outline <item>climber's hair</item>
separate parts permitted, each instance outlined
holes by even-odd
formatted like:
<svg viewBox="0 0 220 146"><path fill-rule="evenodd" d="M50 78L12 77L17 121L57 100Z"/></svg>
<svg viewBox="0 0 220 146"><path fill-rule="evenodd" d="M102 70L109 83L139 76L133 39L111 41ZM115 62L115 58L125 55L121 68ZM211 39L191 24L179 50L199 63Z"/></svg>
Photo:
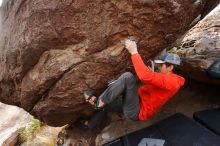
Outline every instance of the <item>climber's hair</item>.
<svg viewBox="0 0 220 146"><path fill-rule="evenodd" d="M166 67L171 67L169 66L173 65L173 72L175 72L175 73L180 71L180 69L178 65L176 65L169 63L165 62L167 63L165 63Z"/></svg>

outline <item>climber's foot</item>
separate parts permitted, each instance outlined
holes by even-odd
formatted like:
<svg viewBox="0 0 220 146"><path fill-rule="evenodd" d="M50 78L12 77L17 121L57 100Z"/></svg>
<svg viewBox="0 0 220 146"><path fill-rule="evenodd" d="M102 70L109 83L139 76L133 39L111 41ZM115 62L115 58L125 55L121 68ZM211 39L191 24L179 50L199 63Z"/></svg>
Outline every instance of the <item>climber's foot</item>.
<svg viewBox="0 0 220 146"><path fill-rule="evenodd" d="M85 102L92 106L94 109L99 109L101 108L97 105L99 105L99 101L97 97L93 95L92 91L86 91L83 93L83 97L85 101Z"/></svg>

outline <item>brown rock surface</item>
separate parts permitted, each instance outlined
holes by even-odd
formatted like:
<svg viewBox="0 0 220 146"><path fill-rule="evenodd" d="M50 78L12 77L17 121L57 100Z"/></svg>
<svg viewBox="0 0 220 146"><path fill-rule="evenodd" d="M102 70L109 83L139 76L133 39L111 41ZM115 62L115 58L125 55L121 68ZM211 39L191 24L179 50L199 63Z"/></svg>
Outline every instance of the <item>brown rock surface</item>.
<svg viewBox="0 0 220 146"><path fill-rule="evenodd" d="M3 102L20 106L34 115L51 125L58 126L73 122L80 116L88 115L91 112L86 110L81 97L82 92L89 88L94 90L100 93L105 87L108 81L126 70L130 70L131 66L129 55L123 48L120 42L125 38L129 36L134 36L139 40L138 45L141 55L146 59L156 54L169 45L180 35L186 30L192 21L201 11L205 2L188 0L138 0L134 1L124 0L119 1L115 0L106 1L102 0L31 0L33 1L21 0L17 1L11 0L5 0L3 4L2 13L2 23L0 54L1 59L0 86L1 91L0 100Z"/></svg>
<svg viewBox="0 0 220 146"><path fill-rule="evenodd" d="M17 131L15 132L5 141L4 142L2 146L16 146L17 142L18 144L19 136L19 132Z"/></svg>
<svg viewBox="0 0 220 146"><path fill-rule="evenodd" d="M220 57L220 8L220 4L202 20L190 30L189 31L183 39L181 46L178 49L178 53L182 56L183 60L183 64L182 69L185 75L189 77L203 82L216 84L220 85L220 80L215 79L211 78L207 75L207 70L210 65L216 60Z"/></svg>

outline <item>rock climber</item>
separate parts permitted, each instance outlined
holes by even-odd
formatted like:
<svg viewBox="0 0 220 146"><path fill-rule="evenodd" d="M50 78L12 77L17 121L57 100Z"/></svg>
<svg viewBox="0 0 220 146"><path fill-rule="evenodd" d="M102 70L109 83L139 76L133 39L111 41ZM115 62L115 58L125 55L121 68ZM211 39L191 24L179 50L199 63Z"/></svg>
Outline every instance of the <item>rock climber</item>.
<svg viewBox="0 0 220 146"><path fill-rule="evenodd" d="M122 108L124 116L129 119L134 120L146 120L154 114L160 108L171 98L177 93L180 87L184 85L185 79L179 75L175 74L174 71L175 67L179 66L181 61L179 55L171 53L167 53L161 56L159 60L153 60L158 66L158 72L153 72L149 67L145 65L138 51L136 42L128 39L125 39L125 47L131 55L131 59L137 76L143 84L142 86L139 86L137 81L134 75L130 72L126 72L122 74L119 78L109 85L109 86L100 96L96 97L89 91L84 92L83 97L87 103L89 103L93 108L98 109L102 109L106 106L111 103L118 98L122 96Z"/></svg>

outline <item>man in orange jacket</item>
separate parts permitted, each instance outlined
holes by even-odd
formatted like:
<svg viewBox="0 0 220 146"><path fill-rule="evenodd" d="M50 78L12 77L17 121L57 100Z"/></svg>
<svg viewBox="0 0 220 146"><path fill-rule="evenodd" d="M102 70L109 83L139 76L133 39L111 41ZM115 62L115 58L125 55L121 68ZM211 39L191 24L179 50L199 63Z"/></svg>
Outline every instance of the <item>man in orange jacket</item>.
<svg viewBox="0 0 220 146"><path fill-rule="evenodd" d="M179 56L175 54L167 53L159 58L161 60L155 60L155 63L159 64L159 73L152 72L144 63L141 57L138 52L136 42L128 39L125 42L125 47L130 53L134 68L137 75L140 80L144 85L139 87L136 79L132 73L128 72L123 74L116 80L111 84L109 86L98 98L93 96L91 92L84 92L84 99L96 108L102 108L109 104L121 95L123 95L123 112L126 118L134 120L147 120L151 116L172 97L175 95L180 88L184 84L185 80L184 78L178 75L173 72L175 66L180 64L180 60Z"/></svg>

